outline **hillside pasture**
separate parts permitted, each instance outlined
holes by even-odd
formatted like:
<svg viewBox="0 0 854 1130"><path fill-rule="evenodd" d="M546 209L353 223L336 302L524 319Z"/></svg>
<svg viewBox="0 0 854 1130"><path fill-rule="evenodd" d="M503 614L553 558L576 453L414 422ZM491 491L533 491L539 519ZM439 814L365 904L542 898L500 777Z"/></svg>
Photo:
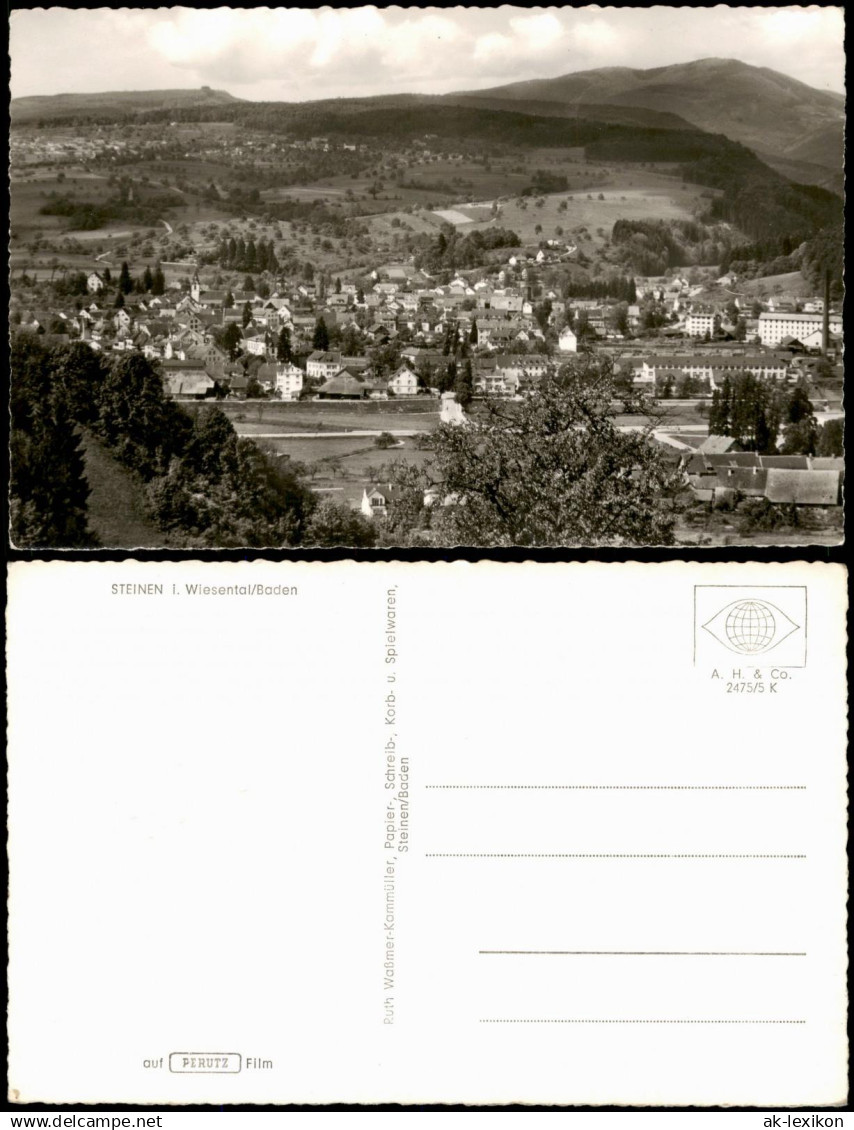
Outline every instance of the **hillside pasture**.
<svg viewBox="0 0 854 1130"><path fill-rule="evenodd" d="M739 280L737 289L740 293L759 298L768 297L774 295L784 295L790 297L812 297L815 291L799 272L791 272L782 274L769 276L752 280Z"/></svg>
<svg viewBox="0 0 854 1130"><path fill-rule="evenodd" d="M531 184L531 167L557 165L558 169L574 175L569 184L579 187L600 182L601 174L582 160L566 156L572 151L560 151L559 161L553 151L534 151L532 156L519 154L482 161L463 156L390 156L387 164L381 161L360 173L329 177L305 186L296 186L265 190L261 193L264 200L301 199L322 199L326 202L358 206L358 219L366 220L377 214L400 211L415 207L441 207L458 202L492 198L520 193Z"/></svg>
<svg viewBox="0 0 854 1130"><path fill-rule="evenodd" d="M407 211L404 207L359 217L369 227L374 238L391 239L401 231L434 233L449 221L466 233L498 226L517 232L523 245L557 237L576 244L587 254L600 252L617 219L692 219L706 208L709 190L690 184L682 185L668 165L646 167L628 163L608 165L560 159L557 151L533 151L531 165L566 175L570 189L557 193L524 197L509 191L507 178L503 182L503 191L493 196L469 192L448 203L433 201L433 210ZM512 174L522 188L531 182L531 173ZM495 201L500 212L494 219L490 210ZM562 227L562 237L555 229Z"/></svg>
<svg viewBox="0 0 854 1130"><path fill-rule="evenodd" d="M586 253L601 250L610 236L614 224L618 219L653 220L693 219L699 196L698 191L671 182L666 189L634 188L610 189L587 193L559 193L521 201L517 199L500 201L498 218L484 220L482 210L458 206L457 211L471 217L472 222L464 231L484 231L495 225L517 232L523 244L535 243L543 239L558 238L574 243Z"/></svg>
<svg viewBox="0 0 854 1130"><path fill-rule="evenodd" d="M41 235L54 245L70 240L93 250L93 254L109 249L111 243L133 239L153 238L165 234L166 228L156 222L117 219L98 229L79 230L68 227L68 217L42 214L40 210L48 201L52 194L63 195L87 204L102 205L115 198L116 190L106 177L75 169L58 169L38 170L38 175L12 176L10 188L10 209L11 243L13 250ZM148 197L170 191L179 207L168 210L174 226L180 223L184 215L198 221L207 219L209 213L219 218L225 214L208 208L204 213L198 208L183 206L184 196L177 190L167 189L159 182L152 180L146 185L135 184L136 199L144 202ZM76 265L74 255L51 248L48 255L57 254L65 265Z"/></svg>
<svg viewBox="0 0 854 1130"><path fill-rule="evenodd" d="M108 184L106 178L75 171L48 169L39 169L36 175L31 174L24 176L13 175L10 181L10 223L13 243L26 242L34 237L36 233L43 233L49 237L66 231L67 225L66 217L40 214L40 210L48 201L51 194L64 194L95 203L102 203L109 199L114 190Z"/></svg>

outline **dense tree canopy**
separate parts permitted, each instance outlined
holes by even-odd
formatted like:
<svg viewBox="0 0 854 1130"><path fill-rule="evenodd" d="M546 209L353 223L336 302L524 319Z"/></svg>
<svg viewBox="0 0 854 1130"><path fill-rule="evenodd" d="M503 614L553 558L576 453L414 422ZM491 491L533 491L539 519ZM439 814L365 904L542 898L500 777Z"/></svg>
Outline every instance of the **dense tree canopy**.
<svg viewBox="0 0 854 1130"><path fill-rule="evenodd" d="M779 391L773 382L756 377L749 372L735 378L726 376L713 394L709 418L709 433L730 436L738 441L745 449L763 454L772 454L776 452L777 440L781 424L783 407Z"/></svg>
<svg viewBox="0 0 854 1130"><path fill-rule="evenodd" d="M228 417L215 406L194 406L191 415L167 396L158 366L137 352L103 358L82 343L48 349L34 334L17 333L12 341L11 440L11 538L21 548L69 548L95 544L87 523L88 488L80 445L80 429L90 429L104 444L113 457L143 484L148 512L175 545L218 547L373 544L375 533L365 520L339 506L324 506L302 479L302 467L266 453L252 440L238 437Z"/></svg>
<svg viewBox="0 0 854 1130"><path fill-rule="evenodd" d="M679 489L679 475L673 463L651 437L652 425L639 431L621 431L614 422L613 403L618 392L611 363L605 358L579 357L542 382L536 394L515 403L485 400L483 412L464 425L441 425L432 435L432 457L423 468L401 467L392 470L403 493L391 534L399 539L468 546L664 545L673 543L673 516L670 500ZM430 507L422 504L426 490L437 500ZM634 407L641 410L650 407L639 402Z"/></svg>
<svg viewBox="0 0 854 1130"><path fill-rule="evenodd" d="M776 454L779 446L783 454L816 454L820 440L820 430L806 389L800 385L788 392L773 382L746 373L738 377L725 377L713 394L709 417L709 434L732 436L746 450L764 454ZM832 432L826 442L829 447L833 445Z"/></svg>
<svg viewBox="0 0 854 1130"><path fill-rule="evenodd" d="M80 441L74 417L74 401L52 377L51 352L32 334L18 334L13 337L11 349L10 440L10 537L13 545L21 549L90 547L96 542L88 526L86 503L89 493Z"/></svg>

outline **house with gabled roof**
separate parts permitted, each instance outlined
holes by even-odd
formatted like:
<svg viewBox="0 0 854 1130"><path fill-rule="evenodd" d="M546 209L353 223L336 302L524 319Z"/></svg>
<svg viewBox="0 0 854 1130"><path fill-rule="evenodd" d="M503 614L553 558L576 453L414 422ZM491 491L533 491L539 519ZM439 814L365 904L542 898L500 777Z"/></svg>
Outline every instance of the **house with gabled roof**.
<svg viewBox="0 0 854 1130"><path fill-rule="evenodd" d="M387 517L390 509L403 495L403 491L392 483L378 485L373 483L364 488L360 509L362 513L368 517L383 519Z"/></svg>
<svg viewBox="0 0 854 1130"><path fill-rule="evenodd" d="M244 335L243 344L246 352L251 355L262 357L266 356L267 350L267 333L252 333Z"/></svg>
<svg viewBox="0 0 854 1130"><path fill-rule="evenodd" d="M418 390L418 379L413 369L407 364L403 364L396 371L388 381L388 387L397 396L413 396L417 394Z"/></svg>
<svg viewBox="0 0 854 1130"><path fill-rule="evenodd" d="M306 363L306 376L315 380L328 380L342 369L342 358L340 352L314 350L309 356Z"/></svg>
<svg viewBox="0 0 854 1130"><path fill-rule="evenodd" d="M346 369L342 369L317 389L316 398L323 400L331 399L340 400L359 400L367 398L370 390L366 382Z"/></svg>
<svg viewBox="0 0 854 1130"><path fill-rule="evenodd" d="M703 440L697 450L699 454L724 454L742 450L741 445L733 437L722 435L711 434Z"/></svg>
<svg viewBox="0 0 854 1130"><path fill-rule="evenodd" d="M161 364L165 392L173 398L182 397L182 398L203 399L215 395L217 386L215 381L206 371L203 365L197 361L163 360Z"/></svg>

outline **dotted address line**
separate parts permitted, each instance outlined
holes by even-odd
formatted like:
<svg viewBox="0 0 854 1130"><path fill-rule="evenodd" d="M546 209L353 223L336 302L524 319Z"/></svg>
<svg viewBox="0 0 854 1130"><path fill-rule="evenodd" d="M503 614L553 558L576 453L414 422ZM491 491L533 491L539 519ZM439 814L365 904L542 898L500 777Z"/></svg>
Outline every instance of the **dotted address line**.
<svg viewBox="0 0 854 1130"><path fill-rule="evenodd" d="M585 1024L669 1025L805 1025L807 1020L799 1019L628 1019L570 1019L538 1018L489 1018L478 1021L482 1024Z"/></svg>
<svg viewBox="0 0 854 1130"><path fill-rule="evenodd" d="M558 858L581 859L806 859L806 854L741 853L737 854L653 853L475 853L455 852L441 853L425 853L426 858Z"/></svg>
<svg viewBox="0 0 854 1130"><path fill-rule="evenodd" d="M806 790L807 786L803 785L573 785L551 784L540 785L536 784L429 784L424 787L429 790L572 790L585 791L608 790L711 791L769 791L778 790L787 791Z"/></svg>

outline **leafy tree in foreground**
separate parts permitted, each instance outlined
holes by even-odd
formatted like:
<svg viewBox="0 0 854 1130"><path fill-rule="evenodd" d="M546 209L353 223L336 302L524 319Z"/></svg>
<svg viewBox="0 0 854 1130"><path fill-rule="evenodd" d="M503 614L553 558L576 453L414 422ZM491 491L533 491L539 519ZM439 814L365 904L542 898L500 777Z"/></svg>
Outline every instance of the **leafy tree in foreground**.
<svg viewBox="0 0 854 1130"><path fill-rule="evenodd" d="M308 546L372 547L376 544L377 532L372 523L359 513L353 511L347 506L327 498L321 500L313 511L306 525L301 544Z"/></svg>
<svg viewBox="0 0 854 1130"><path fill-rule="evenodd" d="M254 442L237 436L228 418L217 408L203 408L197 413L182 457L173 457L167 473L151 481L147 493L150 510L163 529L189 540L190 544L222 548L288 546L299 544L307 517L311 514L316 500L295 470L265 454Z"/></svg>
<svg viewBox="0 0 854 1130"><path fill-rule="evenodd" d="M50 353L33 334L14 335L11 345L10 438L10 540L18 548L88 548L98 543L87 525L88 482L70 400L53 377Z"/></svg>
<svg viewBox="0 0 854 1130"><path fill-rule="evenodd" d="M607 358L580 357L543 380L537 392L519 402L486 400L483 413L466 426L441 425L431 436L432 458L421 468L395 466L389 471L404 493L391 518L390 532L398 539L423 541L427 527L432 544L473 546L652 545L673 544L673 517L671 501L680 487L678 470L651 438L653 423L640 431L620 432L614 421L613 406L616 390L612 365ZM421 501L429 488L435 500L428 508ZM649 406L636 397L635 411L648 411Z"/></svg>
<svg viewBox="0 0 854 1130"><path fill-rule="evenodd" d="M116 355L107 363L102 381L97 391L98 416L92 426L119 461L146 479L165 471L174 455L183 450L190 424L188 417L176 403L165 396L162 377L157 366L138 352Z"/></svg>

